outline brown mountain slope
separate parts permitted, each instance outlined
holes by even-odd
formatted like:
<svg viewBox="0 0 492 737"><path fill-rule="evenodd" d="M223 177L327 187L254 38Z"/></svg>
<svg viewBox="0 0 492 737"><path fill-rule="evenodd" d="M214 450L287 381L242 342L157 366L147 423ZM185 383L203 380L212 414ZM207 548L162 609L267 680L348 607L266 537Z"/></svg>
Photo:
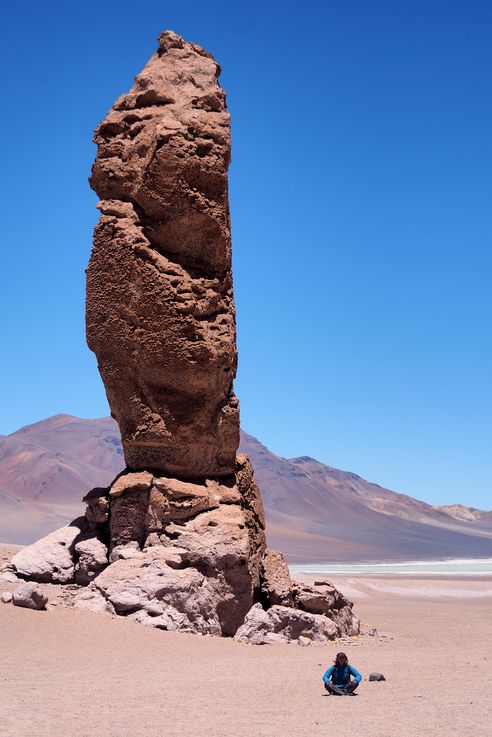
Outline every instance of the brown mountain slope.
<svg viewBox="0 0 492 737"><path fill-rule="evenodd" d="M438 508L367 482L353 473L337 470L308 457L285 459L273 454L256 439L243 432L241 436L241 450L251 457L264 499L267 519L267 531L270 545L284 551L291 562L303 562L422 559L426 558L492 556L492 513L473 510L473 514L460 516L455 505L449 508ZM85 420L67 415L59 415L21 429L12 435L0 437L0 540L7 542L27 542L54 528L80 511L82 495L94 486L107 484L124 466L117 424L109 418Z"/></svg>
<svg viewBox="0 0 492 737"><path fill-rule="evenodd" d="M0 541L26 544L66 523L83 511L82 497L91 487L108 484L123 467L123 456L116 423L110 418L86 420L66 415L58 415L22 428L9 436L0 436Z"/></svg>
<svg viewBox="0 0 492 737"><path fill-rule="evenodd" d="M80 492L93 486L109 483L124 465L122 449L116 423L110 418L86 420L66 415L56 415L40 422L22 428L9 436L0 436L0 488L17 497L43 502L66 503L67 499L80 501Z"/></svg>
<svg viewBox="0 0 492 737"><path fill-rule="evenodd" d="M257 440L243 432L242 437L242 449L250 455L263 496L268 520L269 541L272 546L286 551L291 562L309 562L363 560L400 560L453 557L492 556L492 523L488 521L471 522L456 519L440 509L410 497L390 491L367 481L352 473L337 470L308 457L285 459L274 455Z"/></svg>

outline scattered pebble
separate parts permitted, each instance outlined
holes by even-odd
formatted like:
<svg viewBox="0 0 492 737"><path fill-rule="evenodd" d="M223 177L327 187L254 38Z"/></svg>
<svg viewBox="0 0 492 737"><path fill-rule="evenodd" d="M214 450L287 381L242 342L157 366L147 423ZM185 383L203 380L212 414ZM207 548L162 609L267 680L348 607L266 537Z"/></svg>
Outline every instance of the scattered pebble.
<svg viewBox="0 0 492 737"><path fill-rule="evenodd" d="M378 672L370 672L368 680L371 681L384 681L386 680L383 674L382 674Z"/></svg>

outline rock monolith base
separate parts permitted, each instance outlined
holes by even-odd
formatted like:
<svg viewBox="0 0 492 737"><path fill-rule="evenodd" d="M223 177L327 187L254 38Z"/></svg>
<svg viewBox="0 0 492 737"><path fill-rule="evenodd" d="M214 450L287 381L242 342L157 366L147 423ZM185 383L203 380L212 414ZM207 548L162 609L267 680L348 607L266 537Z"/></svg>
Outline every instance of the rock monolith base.
<svg viewBox="0 0 492 737"><path fill-rule="evenodd" d="M359 632L359 623L352 611L352 604L328 583L312 587L292 583L282 554L266 548L263 506L250 461L244 456L237 456L235 473L226 478L185 481L148 472L124 472L107 488L93 489L85 498L87 506L86 515L16 553L10 561L18 576L33 581L80 585L80 590L74 597L74 605L80 608L126 616L142 624L166 630L179 630L213 635L236 636L239 641L260 644L305 639L316 643Z"/></svg>

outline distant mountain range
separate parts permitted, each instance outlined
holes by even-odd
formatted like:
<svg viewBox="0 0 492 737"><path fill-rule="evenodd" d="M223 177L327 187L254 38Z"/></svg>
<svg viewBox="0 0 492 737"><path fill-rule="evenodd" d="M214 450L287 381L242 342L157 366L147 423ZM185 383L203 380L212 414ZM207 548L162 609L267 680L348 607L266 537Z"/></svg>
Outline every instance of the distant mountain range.
<svg viewBox="0 0 492 737"><path fill-rule="evenodd" d="M465 507L458 504L436 507L371 483L352 473L338 470L307 457L285 459L275 455L253 437L242 431L240 450L251 457L264 502L267 520L267 535L270 546L283 551L291 563L337 561L377 561L461 557L492 557L492 512ZM107 485L125 465L117 425L111 418L87 420L67 415L57 415L19 430L8 436L0 436L0 542L28 543L68 521L82 512L81 498L91 487Z"/></svg>

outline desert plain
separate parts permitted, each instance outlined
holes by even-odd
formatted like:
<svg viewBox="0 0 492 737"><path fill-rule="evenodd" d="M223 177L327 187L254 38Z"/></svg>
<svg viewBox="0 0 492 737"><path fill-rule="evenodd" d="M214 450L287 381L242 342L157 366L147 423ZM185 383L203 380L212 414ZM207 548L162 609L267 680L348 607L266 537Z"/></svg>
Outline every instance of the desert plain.
<svg viewBox="0 0 492 737"><path fill-rule="evenodd" d="M237 643L232 639L153 630L123 618L74 610L63 605L55 585L46 586L50 597L47 611L34 611L0 603L0 732L3 737L275 737L324 735L378 737L489 737L492 730L492 698L489 685L492 674L492 577L367 576L330 578L354 603L366 634L323 645L300 646L296 644L255 646ZM321 676L341 648L364 676L355 698L329 696L324 692ZM5 561L16 548L0 545L0 561ZM385 674L385 682L368 682L371 670ZM2 591L16 584L1 583Z"/></svg>

